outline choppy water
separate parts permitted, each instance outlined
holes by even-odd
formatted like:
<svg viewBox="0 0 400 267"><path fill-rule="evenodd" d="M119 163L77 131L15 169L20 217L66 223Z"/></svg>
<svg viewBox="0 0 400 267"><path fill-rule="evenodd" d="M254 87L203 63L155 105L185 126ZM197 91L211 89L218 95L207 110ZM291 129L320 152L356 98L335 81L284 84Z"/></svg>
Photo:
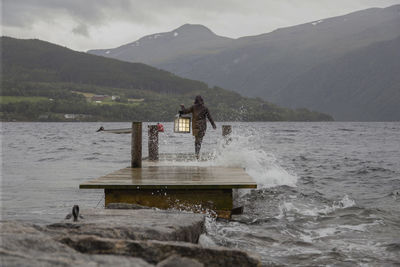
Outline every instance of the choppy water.
<svg viewBox="0 0 400 267"><path fill-rule="evenodd" d="M236 217L230 222L207 219L208 243L249 250L260 254L265 265L296 265L383 266L400 265L400 123L353 123L347 122L311 123L283 123L233 123L233 142L227 147L222 145L220 123L218 131L208 130L202 150L215 153L216 157L212 162L190 163L184 164L242 166L257 181L259 189L238 192L237 203L245 206L244 214ZM102 190L78 190L79 183L127 166L130 162L130 136L99 133L94 132L102 125L106 128L123 128L130 127L129 123L3 123L1 128L2 144L2 166L1 201L2 219L16 219L43 223L60 221L75 203L83 207L102 207ZM194 149L191 135L172 134L172 125L166 123L166 133L160 135L160 152L190 152Z"/></svg>

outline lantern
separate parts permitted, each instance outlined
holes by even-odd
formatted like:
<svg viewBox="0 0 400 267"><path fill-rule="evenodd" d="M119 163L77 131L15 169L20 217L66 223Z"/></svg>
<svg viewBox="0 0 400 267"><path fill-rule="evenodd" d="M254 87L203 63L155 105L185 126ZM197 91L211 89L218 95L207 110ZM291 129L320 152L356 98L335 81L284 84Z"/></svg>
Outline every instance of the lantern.
<svg viewBox="0 0 400 267"><path fill-rule="evenodd" d="M191 115L179 115L179 114L175 116L174 125L174 132L177 133L190 133Z"/></svg>

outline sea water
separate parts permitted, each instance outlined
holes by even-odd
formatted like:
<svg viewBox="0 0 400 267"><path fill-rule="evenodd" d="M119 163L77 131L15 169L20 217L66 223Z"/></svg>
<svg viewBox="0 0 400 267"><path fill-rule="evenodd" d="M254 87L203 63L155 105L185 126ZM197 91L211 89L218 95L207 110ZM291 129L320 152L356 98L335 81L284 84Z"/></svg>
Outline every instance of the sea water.
<svg viewBox="0 0 400 267"><path fill-rule="evenodd" d="M205 166L225 166L242 167L258 183L258 190L239 190L236 194L235 205L244 206L244 213L233 217L231 221L207 219L207 235L202 238L202 243L209 246L217 245L257 252L265 265L295 265L388 266L400 264L400 123L321 122L317 123L299 122L262 122L256 123L230 123L233 128L232 141L227 146L221 136L221 122L215 132L210 126L203 142L202 151L212 154L212 160L205 162L175 162L174 164ZM130 135L95 132L101 126L107 129L131 127L129 123L2 123L1 130L2 153L1 186L1 220L19 220L40 223L57 222L64 218L74 204L90 208L102 208L104 204L103 190L78 190L80 183L128 166L130 162ZM194 151L193 137L189 134L173 134L171 123L165 123L165 133L160 133L160 153L190 153ZM147 154L147 134L143 134L143 154ZM145 122L143 129L148 129Z"/></svg>

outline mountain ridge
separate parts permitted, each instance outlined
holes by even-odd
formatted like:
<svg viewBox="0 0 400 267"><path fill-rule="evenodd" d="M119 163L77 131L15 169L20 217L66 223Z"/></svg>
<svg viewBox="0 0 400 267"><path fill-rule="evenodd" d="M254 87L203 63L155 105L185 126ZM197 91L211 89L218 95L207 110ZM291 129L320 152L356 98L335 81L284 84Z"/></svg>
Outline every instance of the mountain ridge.
<svg viewBox="0 0 400 267"><path fill-rule="evenodd" d="M202 50L206 53L210 46L213 50L216 47L221 46L231 41L231 38L219 36L214 33L208 28L202 25L196 24L189 24L187 23L171 31L158 33L147 35L137 40L112 49L102 49L88 50L87 53L118 59L133 62L139 62L147 64L155 64L158 62L164 62L171 58L168 55L172 53L183 54L190 54L191 51ZM126 54L130 55L131 49L135 50L135 56L131 56L126 60ZM164 49L165 45L170 45L171 47L167 49ZM143 54L147 54L144 56L140 56ZM157 40L158 43L153 42Z"/></svg>
<svg viewBox="0 0 400 267"><path fill-rule="evenodd" d="M170 71L180 76L205 82L210 86L218 86L231 89L244 95L252 97L261 97L288 107L301 107L305 104L289 97L295 80L302 87L302 82L297 77L303 77L312 70L330 62L335 62L342 57L379 42L394 40L400 36L400 5L394 5L386 8L371 8L336 17L322 19L290 27L281 28L268 33L234 39L221 43L217 46L212 43L206 48L193 47L189 53L177 53L164 47L162 51L168 54L168 58L157 58L150 49L141 54L141 58L147 58L146 53L152 54L152 58L147 63L153 66ZM366 113L371 114L370 117L360 116L355 118L352 113L343 114L343 109L333 110L333 115L339 120L387 120L377 112L381 107L381 102L372 105L360 102L360 107L364 107ZM363 77L364 80L356 84L343 84L343 88L352 88L355 92L361 90L364 84L373 84L369 77ZM306 95L307 89L304 96L311 100L316 100L309 107L324 112L332 112L319 104L323 100L314 98L312 94ZM117 57L122 60L133 61L121 54ZM362 94L354 94L355 100L363 99ZM353 65L352 67L362 69L362 66ZM388 70L395 74L397 70ZM381 88L375 88L376 94ZM134 51L129 51L131 58ZM328 78L331 73L324 73ZM343 78L336 76L339 81ZM337 98L332 97L332 102Z"/></svg>

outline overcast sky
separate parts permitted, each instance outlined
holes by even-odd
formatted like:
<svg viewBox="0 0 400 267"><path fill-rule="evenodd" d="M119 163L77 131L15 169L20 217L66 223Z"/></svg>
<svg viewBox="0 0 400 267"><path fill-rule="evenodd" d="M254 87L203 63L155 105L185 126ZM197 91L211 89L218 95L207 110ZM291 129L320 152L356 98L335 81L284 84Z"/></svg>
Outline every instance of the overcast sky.
<svg viewBox="0 0 400 267"><path fill-rule="evenodd" d="M290 26L324 18L346 14L355 11L372 7L385 7L396 4L400 4L400 0L247 0L140 0L2 0L1 34L18 38L37 38L65 46L75 50L84 51L97 48L112 48L136 40L145 35L161 32L170 31L186 23L205 25L217 34L234 38L265 33L280 27Z"/></svg>

